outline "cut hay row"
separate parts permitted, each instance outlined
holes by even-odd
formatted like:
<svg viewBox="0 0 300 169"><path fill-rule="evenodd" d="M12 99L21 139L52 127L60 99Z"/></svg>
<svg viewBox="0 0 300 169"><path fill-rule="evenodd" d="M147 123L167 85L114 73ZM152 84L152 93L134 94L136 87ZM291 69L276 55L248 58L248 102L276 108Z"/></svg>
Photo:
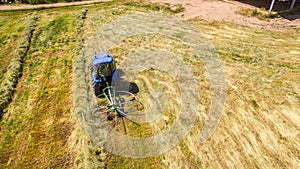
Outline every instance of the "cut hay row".
<svg viewBox="0 0 300 169"><path fill-rule="evenodd" d="M72 168L77 152L75 148L71 149L71 136L77 124L71 114L72 110L72 82L73 64L76 57L77 41L77 34L78 16L82 9L74 11L69 11L65 9L55 9L50 15L48 11L38 11L39 16L38 23L32 38L30 48L24 59L22 76L19 80L14 97L0 123L1 128L0 139L0 168Z"/></svg>
<svg viewBox="0 0 300 169"><path fill-rule="evenodd" d="M22 67L23 59L26 55L29 49L33 33L37 24L38 16L35 14L31 16L29 24L24 32L23 36L22 34L20 45L17 48L14 53L14 58L13 58L8 66L7 71L3 78L3 81L1 82L0 91L0 117L2 117L5 112L3 111L6 107L11 101L19 78L22 72Z"/></svg>
<svg viewBox="0 0 300 169"><path fill-rule="evenodd" d="M93 145L82 129L83 124L82 123L81 113L87 109L85 105L88 105L88 101L89 99L87 94L88 88L86 80L87 75L86 74L86 63L83 51L82 50L84 29L83 28L85 21L86 15L88 11L84 10L78 17L77 35L77 52L78 54L75 60L73 74L73 103L74 109L72 113L73 118L75 119L77 123L71 137L71 145L70 145L73 149L77 150L77 155L74 162L74 168L90 168L94 166L104 166L103 160L99 159L92 153L99 152L103 152ZM101 155L101 159L105 157L105 155Z"/></svg>

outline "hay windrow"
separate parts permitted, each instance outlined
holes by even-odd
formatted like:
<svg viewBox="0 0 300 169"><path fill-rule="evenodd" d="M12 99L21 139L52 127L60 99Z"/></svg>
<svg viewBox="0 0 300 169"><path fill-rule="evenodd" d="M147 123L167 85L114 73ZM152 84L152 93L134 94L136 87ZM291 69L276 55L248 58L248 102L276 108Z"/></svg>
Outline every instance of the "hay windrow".
<svg viewBox="0 0 300 169"><path fill-rule="evenodd" d="M22 72L22 69L23 59L26 55L29 49L31 41L32 36L36 26L37 26L38 15L37 14L33 14L30 19L29 25L27 27L24 32L24 33L21 38L21 41L14 53L14 57L9 64L6 72L0 86L0 118L4 115L4 110L11 101L19 78Z"/></svg>
<svg viewBox="0 0 300 169"><path fill-rule="evenodd" d="M76 50L78 55L75 60L73 74L73 105L74 109L72 112L72 116L76 122L75 128L70 138L70 147L76 150L77 154L74 163L74 168L93 168L97 166L100 167L104 167L103 159L105 158L105 154L99 152L102 152L101 148L96 147L86 135L83 129L85 127L82 121L81 113L86 110L86 105L88 105L88 99L89 101L88 92L88 87L86 81L86 63L83 51L82 50L83 41L84 25L85 20L88 10L84 10L78 17L77 20L78 24L77 29L77 38L76 40L78 45ZM96 151L101 156L95 156Z"/></svg>

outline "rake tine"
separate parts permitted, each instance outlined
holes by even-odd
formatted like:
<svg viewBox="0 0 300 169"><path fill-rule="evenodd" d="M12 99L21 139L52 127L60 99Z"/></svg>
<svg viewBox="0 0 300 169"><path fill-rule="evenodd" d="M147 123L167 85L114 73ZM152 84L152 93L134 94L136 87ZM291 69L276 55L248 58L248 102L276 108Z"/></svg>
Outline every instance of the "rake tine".
<svg viewBox="0 0 300 169"><path fill-rule="evenodd" d="M119 118L115 118L115 122L114 126L115 128L118 124Z"/></svg>
<svg viewBox="0 0 300 169"><path fill-rule="evenodd" d="M85 117L83 112L82 111L81 115L85 122L86 121L88 120L85 118Z"/></svg>
<svg viewBox="0 0 300 169"><path fill-rule="evenodd" d="M90 116L95 116L97 114L101 114L105 112L100 110L102 109L106 109L108 107L106 106L99 106L99 107L87 110L87 111L81 113L81 115L85 122L86 121L90 121L88 120L92 117Z"/></svg>
<svg viewBox="0 0 300 169"><path fill-rule="evenodd" d="M127 117L125 117L126 119L139 126L142 126L140 124Z"/></svg>
<svg viewBox="0 0 300 169"><path fill-rule="evenodd" d="M140 126L140 124L139 124L133 120L129 118L131 117L127 116L129 115L127 114L122 111L118 109L115 110L128 120L137 125Z"/></svg>
<svg viewBox="0 0 300 169"><path fill-rule="evenodd" d="M123 117L122 118L123 125L124 129L126 135L127 133L127 131L125 121Z"/></svg>
<svg viewBox="0 0 300 169"><path fill-rule="evenodd" d="M133 103L138 101L136 100L132 100L134 101L129 101L120 103L119 105L123 105Z"/></svg>
<svg viewBox="0 0 300 169"><path fill-rule="evenodd" d="M116 111L122 115L124 117L135 124L140 126L140 124L139 124L133 120L131 118L129 115L119 109L116 109Z"/></svg>
<svg viewBox="0 0 300 169"><path fill-rule="evenodd" d="M100 110L108 107L106 106L99 106L99 107L87 110L86 112L95 111Z"/></svg>
<svg viewBox="0 0 300 169"><path fill-rule="evenodd" d="M109 112L107 116L100 121L103 122L104 122L106 118L107 119L111 114L111 112Z"/></svg>

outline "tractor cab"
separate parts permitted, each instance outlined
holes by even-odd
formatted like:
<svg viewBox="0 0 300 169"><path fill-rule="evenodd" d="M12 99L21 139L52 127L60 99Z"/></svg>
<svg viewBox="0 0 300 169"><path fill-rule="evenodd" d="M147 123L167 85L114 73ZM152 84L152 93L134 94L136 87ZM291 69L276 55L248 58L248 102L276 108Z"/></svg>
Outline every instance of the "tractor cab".
<svg viewBox="0 0 300 169"><path fill-rule="evenodd" d="M94 55L92 59L91 69L91 73L93 85L96 97L97 96L101 94L102 94L104 88L111 85L112 80L116 78L117 75L115 62L112 56L105 52L101 53L99 53Z"/></svg>

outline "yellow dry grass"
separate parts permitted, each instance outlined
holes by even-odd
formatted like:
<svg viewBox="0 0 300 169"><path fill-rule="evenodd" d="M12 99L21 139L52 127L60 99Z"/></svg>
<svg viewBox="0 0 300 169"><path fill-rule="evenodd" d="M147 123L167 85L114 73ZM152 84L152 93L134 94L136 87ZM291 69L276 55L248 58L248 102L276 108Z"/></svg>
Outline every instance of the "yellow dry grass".
<svg viewBox="0 0 300 169"><path fill-rule="evenodd" d="M72 73L76 54L76 24L75 19L79 11L83 8L90 8L84 28L84 40L87 41L92 38L99 28L97 25L104 25L126 14L138 11L144 12L161 10L157 5L149 6L137 3L108 2L80 7L49 9L38 12L40 19L32 41L32 45L24 64L23 75L16 89L16 93L7 113L0 122L0 168L71 168L76 165L88 168L96 168L98 163L91 160L95 159L105 163L109 168L281 168L300 168L300 128L299 124L300 118L300 56L300 34L299 30L292 30L280 32L256 29L220 22L209 22L196 19L189 21L206 34L223 61L226 81L226 97L225 110L217 129L210 139L206 142L201 144L198 139L208 113L211 99L210 92L210 84L203 62L192 59L193 53L190 48L173 37L158 35L150 35L129 37L109 51L117 58L120 65L129 53L139 49L162 49L180 56L190 69L195 77L200 97L196 122L191 131L178 145L165 153L158 156L141 159L132 159L111 154L95 148L83 150L85 145L91 144L83 131L72 133L74 129L80 130L80 119L71 118L72 102L71 94L72 84ZM135 81L141 88L138 96L148 109L147 98L152 89L157 88L166 91L167 106L164 120L158 120L155 124L143 126L142 130L135 125L129 125L130 135L145 137L157 134L171 126L177 115L171 113L180 107L178 87L172 78L165 73L157 70L147 70L137 75ZM77 145L81 145L82 157L74 153ZM70 136L73 142L71 147L69 141ZM84 163L82 165L73 163Z"/></svg>

